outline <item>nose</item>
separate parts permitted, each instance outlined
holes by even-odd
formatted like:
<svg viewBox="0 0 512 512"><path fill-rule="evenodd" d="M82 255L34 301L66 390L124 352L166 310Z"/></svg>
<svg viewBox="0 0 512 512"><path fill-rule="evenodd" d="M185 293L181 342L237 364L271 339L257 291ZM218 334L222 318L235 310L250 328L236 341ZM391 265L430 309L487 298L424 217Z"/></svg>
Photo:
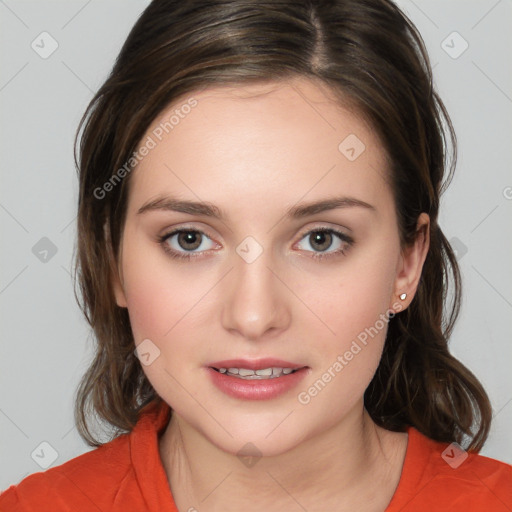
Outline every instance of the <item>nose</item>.
<svg viewBox="0 0 512 512"><path fill-rule="evenodd" d="M291 315L288 302L290 299L289 292L283 284L276 276L277 272L273 268L270 259L265 252L255 261L248 263L235 254L234 259L234 268L225 283L222 317L222 322L224 329L250 340L256 341L266 336L275 335L284 330L289 326Z"/></svg>

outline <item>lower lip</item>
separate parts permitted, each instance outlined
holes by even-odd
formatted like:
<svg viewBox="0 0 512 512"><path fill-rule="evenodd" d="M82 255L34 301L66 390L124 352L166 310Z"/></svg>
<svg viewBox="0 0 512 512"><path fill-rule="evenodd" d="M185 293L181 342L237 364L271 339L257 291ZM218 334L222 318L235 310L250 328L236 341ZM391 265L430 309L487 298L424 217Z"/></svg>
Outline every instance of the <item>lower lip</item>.
<svg viewBox="0 0 512 512"><path fill-rule="evenodd" d="M248 380L230 376L221 373L208 367L207 370L215 386L227 395L240 399L249 400L263 400L275 398L295 387L309 372L309 368L305 367L290 374L275 378L269 379L256 379Z"/></svg>

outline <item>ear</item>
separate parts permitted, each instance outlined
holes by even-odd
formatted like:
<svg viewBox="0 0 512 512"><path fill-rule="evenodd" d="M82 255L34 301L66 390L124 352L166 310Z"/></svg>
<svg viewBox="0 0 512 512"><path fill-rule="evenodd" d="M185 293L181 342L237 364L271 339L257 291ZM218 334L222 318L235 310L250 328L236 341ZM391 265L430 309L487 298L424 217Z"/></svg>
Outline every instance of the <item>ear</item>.
<svg viewBox="0 0 512 512"><path fill-rule="evenodd" d="M106 221L103 228L105 241L107 249L110 271L110 281L117 305L120 307L127 307L127 303L123 286L122 267L121 263L122 259L122 240L120 244L119 263L115 260L108 221Z"/></svg>
<svg viewBox="0 0 512 512"><path fill-rule="evenodd" d="M411 302L417 290L423 267L429 249L430 241L430 218L426 213L422 213L418 218L416 229L415 239L413 243L403 248L400 253L395 281L394 295L391 302L396 304L396 298L405 293L407 298L400 300L399 303L402 307L400 311L406 309Z"/></svg>

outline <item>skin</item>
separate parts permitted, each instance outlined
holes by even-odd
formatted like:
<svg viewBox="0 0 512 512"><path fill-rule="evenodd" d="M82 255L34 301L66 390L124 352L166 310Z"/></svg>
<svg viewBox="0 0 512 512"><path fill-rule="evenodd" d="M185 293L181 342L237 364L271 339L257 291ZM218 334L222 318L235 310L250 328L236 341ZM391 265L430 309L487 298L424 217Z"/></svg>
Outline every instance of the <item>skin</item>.
<svg viewBox="0 0 512 512"><path fill-rule="evenodd" d="M411 247L401 248L395 206L387 178L386 154L374 131L355 113L340 106L325 87L303 78L287 82L205 89L194 96L198 103L148 154L132 172L126 220L114 285L117 305L128 308L136 345L149 338L160 351L159 357L143 369L157 392L174 410L171 420L160 440L160 455L179 511L291 510L384 511L398 485L407 445L407 434L389 432L375 425L364 408L363 395L379 363L388 324L307 404L299 403L297 394L308 390L366 328L374 326L382 313L406 308L414 296L428 248L429 216L420 215L416 241ZM309 373L295 389L271 400L241 400L229 397L212 385L204 367L209 362L238 357L253 359L268 356L308 365ZM171 259L157 238L180 226L205 231L202 245L194 251L203 255L193 260ZM226 215L222 220L195 214L167 211L136 212L145 204L164 195L216 204ZM334 228L352 236L354 244L335 256L318 261L312 256L320 251L307 232L320 227ZM370 204L374 209L356 206L334 209L294 220L284 217L287 208L336 196L352 197ZM350 134L355 134L367 147L355 161L349 161L337 147ZM235 250L247 236L252 236L264 250L256 260L248 264ZM236 454L249 441L263 454L251 468L244 465ZM144 139L187 98L170 106L149 128ZM176 237L163 243L186 254ZM344 245L333 235L330 254ZM397 297L406 291L406 301Z"/></svg>

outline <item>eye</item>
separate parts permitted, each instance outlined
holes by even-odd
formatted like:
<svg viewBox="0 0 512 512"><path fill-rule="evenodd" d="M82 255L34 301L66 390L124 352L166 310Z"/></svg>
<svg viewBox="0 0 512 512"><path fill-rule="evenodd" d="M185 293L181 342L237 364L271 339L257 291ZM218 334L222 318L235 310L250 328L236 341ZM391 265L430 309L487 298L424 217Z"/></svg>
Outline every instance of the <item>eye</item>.
<svg viewBox="0 0 512 512"><path fill-rule="evenodd" d="M331 228L318 228L305 233L305 234L299 243L299 249L305 250L309 252L314 252L313 257L318 258L332 257L342 255L355 243L351 237L341 232ZM300 244L306 241L306 247L300 247ZM307 246L311 248L310 250Z"/></svg>
<svg viewBox="0 0 512 512"><path fill-rule="evenodd" d="M173 257L178 258L190 258L200 256L203 252L215 247L216 245L204 232L194 229L187 229L181 228L165 234L158 239L165 251Z"/></svg>
<svg viewBox="0 0 512 512"><path fill-rule="evenodd" d="M202 231L195 229L180 228L172 231L159 237L159 242L167 253L173 258L186 259L190 259L202 256L204 252L214 248L218 245L213 240ZM331 228L317 228L303 234L299 244L299 249L314 253L312 257L318 259L345 255L346 250L355 243L350 236ZM300 247L304 239L311 249Z"/></svg>

